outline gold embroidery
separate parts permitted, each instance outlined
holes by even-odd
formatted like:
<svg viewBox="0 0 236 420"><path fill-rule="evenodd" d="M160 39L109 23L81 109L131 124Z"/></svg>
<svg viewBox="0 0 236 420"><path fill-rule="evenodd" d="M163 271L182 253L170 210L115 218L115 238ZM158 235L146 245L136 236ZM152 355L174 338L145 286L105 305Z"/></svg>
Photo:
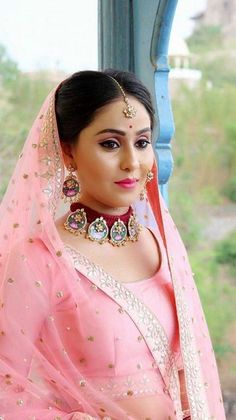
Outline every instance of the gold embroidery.
<svg viewBox="0 0 236 420"><path fill-rule="evenodd" d="M120 306L119 310L125 311L135 322L139 328L141 328L145 330L144 338L148 345L159 368L164 380L168 385L169 392L175 404L177 420L182 420L182 413L179 390L178 372L175 363L174 357L170 350L168 339L164 330L156 317L152 313L130 290L126 288L124 284L120 283L98 266L91 262L84 256L74 249L66 245L65 248L71 256L75 267L81 272L81 266L83 266L87 276L102 290L103 290L117 302Z"/></svg>
<svg viewBox="0 0 236 420"><path fill-rule="evenodd" d="M50 172L48 171L44 173L40 176L47 179L47 180L51 180L49 179L53 177L53 174Z"/></svg>
<svg viewBox="0 0 236 420"><path fill-rule="evenodd" d="M22 406L24 403L25 402L21 399L18 399L17 401L17 405Z"/></svg>
<svg viewBox="0 0 236 420"><path fill-rule="evenodd" d="M112 369L113 367L114 369L114 364L110 363L109 365L108 363L108 368Z"/></svg>
<svg viewBox="0 0 236 420"><path fill-rule="evenodd" d="M41 281L35 281L36 288L37 287L41 287L42 283Z"/></svg>
<svg viewBox="0 0 236 420"><path fill-rule="evenodd" d="M199 352L197 351L191 324L192 324L191 319L188 313L188 306L184 299L182 287L178 287L175 276L173 272L173 267L171 267L172 282L175 290L176 306L178 314L182 356L185 369L187 394L190 406L191 418L193 420L208 420L209 418L208 406L204 390L199 361Z"/></svg>
<svg viewBox="0 0 236 420"><path fill-rule="evenodd" d="M93 342L94 341L94 337L92 336L90 336L86 339L89 339L87 340Z"/></svg>
<svg viewBox="0 0 236 420"><path fill-rule="evenodd" d="M42 192L47 195L48 205L49 210L53 216L55 215L57 204L60 198L64 176L64 166L57 132L55 112L54 106L55 96L54 92L52 92L48 109L43 122L39 142L39 159L41 163L41 169L46 178L41 178ZM45 164L45 172L43 172L43 167ZM50 164L50 172L47 170Z"/></svg>
<svg viewBox="0 0 236 420"><path fill-rule="evenodd" d="M80 380L79 384L80 384L81 387L85 387L86 383L86 381L84 380Z"/></svg>

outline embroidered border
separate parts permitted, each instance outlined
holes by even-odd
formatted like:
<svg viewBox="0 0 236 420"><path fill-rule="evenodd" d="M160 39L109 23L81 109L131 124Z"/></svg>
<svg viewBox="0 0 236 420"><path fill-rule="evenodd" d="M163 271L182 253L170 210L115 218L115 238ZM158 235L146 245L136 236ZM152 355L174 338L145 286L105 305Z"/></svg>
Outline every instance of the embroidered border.
<svg viewBox="0 0 236 420"><path fill-rule="evenodd" d="M141 331L144 331L143 336L158 366L174 404L176 411L176 420L182 420L182 410L181 406L178 373L173 356L170 350L167 336L163 328L155 316L132 292L97 265L93 263L87 258L70 246L66 245L65 248L72 258L73 264L78 271L82 271L80 267L84 267L84 274L103 291L119 303L122 309L126 311Z"/></svg>
<svg viewBox="0 0 236 420"><path fill-rule="evenodd" d="M174 272L173 266L170 262L170 268L175 294L176 304L178 315L180 335L181 345L181 350L184 366L186 382L186 386L188 393L188 397L192 420L206 420L211 419L208 408L208 404L206 399L199 361L193 332L192 332L190 319L188 313L188 306L184 299L182 291L177 284Z"/></svg>
<svg viewBox="0 0 236 420"><path fill-rule="evenodd" d="M64 167L56 124L55 109L55 93L53 92L50 98L49 106L42 126L38 144L39 150L39 156L41 164L41 170L44 171L40 174L42 181L42 189L43 193L47 195L49 209L51 214L55 216L57 205L61 195L62 187L64 176ZM47 182L43 182L44 179Z"/></svg>

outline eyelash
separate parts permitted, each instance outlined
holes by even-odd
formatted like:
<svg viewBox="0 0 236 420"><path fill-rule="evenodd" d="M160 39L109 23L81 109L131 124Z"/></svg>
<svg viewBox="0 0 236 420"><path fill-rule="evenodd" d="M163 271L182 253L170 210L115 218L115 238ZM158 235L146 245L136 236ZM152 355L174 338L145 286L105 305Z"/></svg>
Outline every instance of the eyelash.
<svg viewBox="0 0 236 420"><path fill-rule="evenodd" d="M117 149L119 147L119 143L113 140L107 140L99 144L103 147L112 150ZM137 147L141 149L146 149L148 146L148 144L152 144L150 143L152 142L146 139L139 139L136 143L136 144L138 143L139 145L145 143L145 146L143 147ZM118 147L113 147L112 145L116 145Z"/></svg>

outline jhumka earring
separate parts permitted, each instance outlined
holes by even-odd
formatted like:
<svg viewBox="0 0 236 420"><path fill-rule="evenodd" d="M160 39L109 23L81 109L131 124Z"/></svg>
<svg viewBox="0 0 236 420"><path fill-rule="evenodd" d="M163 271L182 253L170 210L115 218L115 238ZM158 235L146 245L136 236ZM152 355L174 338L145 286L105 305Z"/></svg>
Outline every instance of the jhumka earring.
<svg viewBox="0 0 236 420"><path fill-rule="evenodd" d="M153 172L149 170L147 173L145 183L143 189L140 193L140 200L143 201L145 199L146 195L146 184L152 180L154 176Z"/></svg>
<svg viewBox="0 0 236 420"><path fill-rule="evenodd" d="M73 173L75 170L71 164L67 169L69 171L69 175L65 178L63 185L62 194L62 198L64 198L64 202L74 202L78 201L80 193L80 185L78 180L74 174Z"/></svg>

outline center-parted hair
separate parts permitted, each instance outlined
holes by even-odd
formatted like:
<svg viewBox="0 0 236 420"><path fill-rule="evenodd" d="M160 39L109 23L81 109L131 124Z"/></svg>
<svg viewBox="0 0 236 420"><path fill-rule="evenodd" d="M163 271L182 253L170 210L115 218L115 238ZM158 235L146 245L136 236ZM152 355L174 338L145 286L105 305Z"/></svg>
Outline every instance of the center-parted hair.
<svg viewBox="0 0 236 420"><path fill-rule="evenodd" d="M95 117L97 111L104 106L118 99L123 97L122 93L119 87L112 78L118 82L126 94L135 97L145 108L150 116L151 128L153 128L154 120L154 110L151 99L151 95L145 86L137 78L133 73L110 69L103 71L83 71L77 72L62 82L57 91L56 96L56 115L60 141L67 143L75 143L81 131L89 125Z"/></svg>

